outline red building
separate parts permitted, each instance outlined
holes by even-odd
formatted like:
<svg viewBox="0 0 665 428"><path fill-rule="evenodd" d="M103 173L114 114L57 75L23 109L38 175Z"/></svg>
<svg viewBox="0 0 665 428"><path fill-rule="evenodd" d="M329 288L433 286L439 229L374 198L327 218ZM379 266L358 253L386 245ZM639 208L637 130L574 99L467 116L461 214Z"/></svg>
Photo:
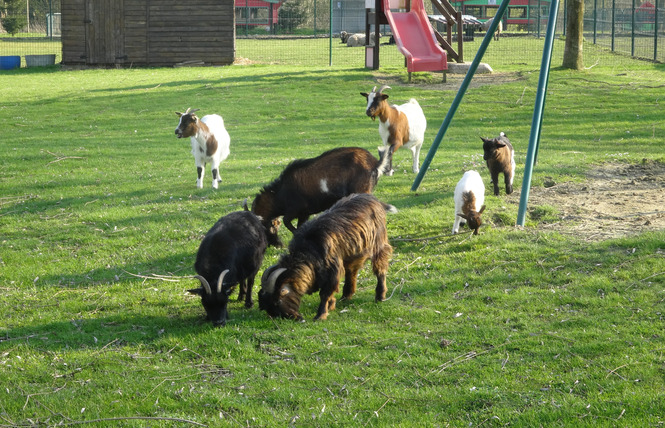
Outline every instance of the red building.
<svg viewBox="0 0 665 428"><path fill-rule="evenodd" d="M282 0L235 0L235 22L237 27L265 27L266 30L271 31L278 21L278 10L284 1Z"/></svg>

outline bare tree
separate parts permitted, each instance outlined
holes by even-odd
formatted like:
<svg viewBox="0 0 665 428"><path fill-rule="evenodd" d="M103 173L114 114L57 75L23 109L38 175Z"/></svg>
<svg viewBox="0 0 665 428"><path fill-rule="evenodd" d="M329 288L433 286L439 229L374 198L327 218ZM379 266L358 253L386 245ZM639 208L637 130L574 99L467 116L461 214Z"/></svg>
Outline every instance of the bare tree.
<svg viewBox="0 0 665 428"><path fill-rule="evenodd" d="M566 35L562 67L572 69L579 70L583 69L583 29L584 7L584 0L567 0L567 8L566 12L567 16Z"/></svg>

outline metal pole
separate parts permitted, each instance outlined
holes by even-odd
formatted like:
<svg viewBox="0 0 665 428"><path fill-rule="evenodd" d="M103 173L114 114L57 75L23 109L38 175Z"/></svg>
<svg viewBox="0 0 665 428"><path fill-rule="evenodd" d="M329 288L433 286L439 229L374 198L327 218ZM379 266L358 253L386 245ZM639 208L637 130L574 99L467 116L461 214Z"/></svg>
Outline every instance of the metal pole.
<svg viewBox="0 0 665 428"><path fill-rule="evenodd" d="M635 7L636 5L635 0L632 0L631 19L631 56L635 57Z"/></svg>
<svg viewBox="0 0 665 428"><path fill-rule="evenodd" d="M329 31L329 66L332 66L332 40L333 34L332 36L333 30L333 0L329 0L330 4Z"/></svg>
<svg viewBox="0 0 665 428"><path fill-rule="evenodd" d="M520 197L520 203L518 211L517 225L524 226L526 212L531 182L533 166L538 149L540 132L548 82L553 46L559 4L559 0L553 0L551 6L547 31L540 72L539 81L531 128L530 139L525 165L525 170L522 185L522 191Z"/></svg>
<svg viewBox="0 0 665 428"><path fill-rule="evenodd" d="M440 128L433 142L414 182L411 189L413 191L417 190L440 144L469 85L496 30L511 0L503 0L492 23L485 36L473 61L470 66L462 83Z"/></svg>
<svg viewBox="0 0 665 428"><path fill-rule="evenodd" d="M659 9L658 6L658 0L655 0L655 6L654 10L655 14L654 19L654 53L653 58L654 62L657 61L658 35L658 23L659 25L658 18Z"/></svg>
<svg viewBox="0 0 665 428"><path fill-rule="evenodd" d="M593 22L593 44L596 45L597 37L597 0L594 0Z"/></svg>
<svg viewBox="0 0 665 428"><path fill-rule="evenodd" d="M615 17L616 1L612 0L612 4L611 23L611 51L614 52L615 50Z"/></svg>

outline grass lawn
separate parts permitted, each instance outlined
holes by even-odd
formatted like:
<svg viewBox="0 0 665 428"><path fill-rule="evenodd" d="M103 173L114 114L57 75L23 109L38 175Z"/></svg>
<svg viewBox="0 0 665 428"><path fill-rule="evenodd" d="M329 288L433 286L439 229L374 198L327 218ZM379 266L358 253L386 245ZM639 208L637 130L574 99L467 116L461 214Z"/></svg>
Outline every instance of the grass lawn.
<svg viewBox="0 0 665 428"><path fill-rule="evenodd" d="M337 146L362 146L375 153L380 141L376 125L364 114L365 100L358 94L388 80L394 89L387 91L394 103L417 97L429 122L421 163L455 95L436 75L418 74L414 85L406 85L403 67L386 67L379 74L359 67L301 67L290 65L253 65L210 68L96 70L22 69L0 73L0 335L0 426L51 426L55 425L140 426L658 426L665 423L665 229L645 226L604 239L593 238L594 222L582 223L581 214L571 215L558 203L541 199L530 205L526 228L514 228L538 76L537 66L512 67L490 84L470 87L417 193L411 191L410 155L407 150L395 153L395 176L381 178L374 194L400 209L387 222L394 253L388 277L388 301L375 304L371 269L362 269L355 299L340 302L325 322L312 322L319 296L306 296L301 307L306 323L271 319L263 312L232 301L228 326L216 329L204 320L200 301L185 291L198 285L190 276L200 239L219 217L238 209L294 159L313 156ZM584 186L591 172L610 167L664 166L663 65L606 62L582 73L552 69L538 161L533 177L534 194L567 183ZM454 186L466 169L478 169L490 189L479 136L495 136L502 130L509 136L517 152L516 193L497 197L487 190L485 220L480 236L452 235ZM213 191L208 170L203 190L195 189L196 172L188 141L175 139L176 114L189 107L223 115L231 137L231 156L221 165L222 184ZM663 206L653 206L642 214L654 226L663 216ZM263 267L273 264L284 250L269 248ZM611 186L602 202L614 199ZM664 180L657 172L648 180Z"/></svg>

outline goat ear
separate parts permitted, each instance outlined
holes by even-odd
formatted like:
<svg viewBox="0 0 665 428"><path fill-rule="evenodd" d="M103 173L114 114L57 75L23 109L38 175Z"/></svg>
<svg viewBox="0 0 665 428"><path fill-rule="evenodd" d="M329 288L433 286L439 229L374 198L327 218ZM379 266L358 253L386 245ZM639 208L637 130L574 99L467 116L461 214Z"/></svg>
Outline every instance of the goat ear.
<svg viewBox="0 0 665 428"><path fill-rule="evenodd" d="M505 142L501 141L497 139L496 141L495 139L495 143L497 147L504 147L506 146Z"/></svg>
<svg viewBox="0 0 665 428"><path fill-rule="evenodd" d="M389 97L389 95L385 94L382 93L381 95L381 99L384 100L388 99Z"/></svg>
<svg viewBox="0 0 665 428"><path fill-rule="evenodd" d="M483 137L480 137L482 141L486 143L491 142L493 141L490 139L488 139Z"/></svg>
<svg viewBox="0 0 665 428"><path fill-rule="evenodd" d="M469 217L467 215L460 213L462 214L458 214L458 216L459 216L466 220L469 220Z"/></svg>
<svg viewBox="0 0 665 428"><path fill-rule="evenodd" d="M187 290L190 294L202 296L204 293L204 292L203 288L199 288L195 289L191 289Z"/></svg>
<svg viewBox="0 0 665 428"><path fill-rule="evenodd" d="M184 113L179 112L175 112L175 114L181 117L183 114Z"/></svg>
<svg viewBox="0 0 665 428"><path fill-rule="evenodd" d="M480 214L482 214L486 207L486 205L482 205L481 209L477 212Z"/></svg>
<svg viewBox="0 0 665 428"><path fill-rule="evenodd" d="M369 94L364 92L359 93L366 98L368 98Z"/></svg>

